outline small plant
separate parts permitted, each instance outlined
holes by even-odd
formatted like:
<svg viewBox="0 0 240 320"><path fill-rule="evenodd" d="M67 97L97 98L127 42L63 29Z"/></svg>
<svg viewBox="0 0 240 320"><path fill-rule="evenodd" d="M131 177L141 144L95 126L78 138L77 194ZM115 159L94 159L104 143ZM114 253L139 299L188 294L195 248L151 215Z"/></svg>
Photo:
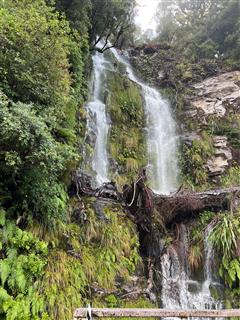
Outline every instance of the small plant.
<svg viewBox="0 0 240 320"><path fill-rule="evenodd" d="M238 248L239 244L240 234L240 218L239 214L233 215L229 213L223 213L218 216L218 219L210 235L210 240L215 248L222 256L219 271L220 275L231 288L240 281L240 259L237 255Z"/></svg>

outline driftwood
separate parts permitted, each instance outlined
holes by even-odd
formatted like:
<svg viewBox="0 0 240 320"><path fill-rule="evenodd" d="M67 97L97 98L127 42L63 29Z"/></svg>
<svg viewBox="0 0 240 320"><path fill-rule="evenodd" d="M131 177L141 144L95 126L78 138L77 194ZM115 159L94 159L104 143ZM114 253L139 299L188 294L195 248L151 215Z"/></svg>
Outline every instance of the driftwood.
<svg viewBox="0 0 240 320"><path fill-rule="evenodd" d="M134 308L128 309L130 308L91 308L91 314L94 319L94 317L98 318L101 317L105 318L126 317L143 317L141 318L152 317L154 318L159 317L178 317L182 318L195 317L209 317L213 318L220 317L240 317L240 309L211 310L181 310L159 309L152 309ZM74 320L85 318L88 316L88 312L86 308L80 308L75 310L74 315Z"/></svg>
<svg viewBox="0 0 240 320"><path fill-rule="evenodd" d="M155 205L155 209L161 217L163 221L166 225L172 222L182 220L187 217L197 215L201 212L205 210L215 211L216 212L222 210L229 210L233 211L240 206L240 186L238 187L223 189L211 190L204 192L182 192L169 195L155 195L154 203Z"/></svg>

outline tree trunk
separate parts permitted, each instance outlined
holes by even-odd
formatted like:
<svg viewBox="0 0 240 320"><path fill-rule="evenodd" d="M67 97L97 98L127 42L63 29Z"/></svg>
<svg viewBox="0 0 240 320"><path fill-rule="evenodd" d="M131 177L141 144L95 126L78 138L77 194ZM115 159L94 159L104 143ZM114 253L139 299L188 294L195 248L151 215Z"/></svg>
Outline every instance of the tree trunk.
<svg viewBox="0 0 240 320"><path fill-rule="evenodd" d="M228 210L235 211L240 204L240 187L235 187L233 188L222 189L216 190L211 190L204 192L185 192L177 193L169 195L155 195L154 204L155 202L155 213L160 215L165 225L182 220L191 216L196 216L201 212L205 210L215 211L216 212L222 210Z"/></svg>

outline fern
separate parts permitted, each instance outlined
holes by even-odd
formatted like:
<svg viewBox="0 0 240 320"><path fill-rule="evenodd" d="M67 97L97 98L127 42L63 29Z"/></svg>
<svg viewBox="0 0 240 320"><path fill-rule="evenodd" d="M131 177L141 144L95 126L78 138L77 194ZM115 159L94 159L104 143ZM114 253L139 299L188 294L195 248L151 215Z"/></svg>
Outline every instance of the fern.
<svg viewBox="0 0 240 320"><path fill-rule="evenodd" d="M237 246L237 242L240 237L240 222L239 215L233 215L229 213L219 214L218 220L210 235L210 240L215 248L220 253L222 257L220 266L219 271L220 276L225 279L225 282L231 287L236 283L240 281L240 257L236 258Z"/></svg>

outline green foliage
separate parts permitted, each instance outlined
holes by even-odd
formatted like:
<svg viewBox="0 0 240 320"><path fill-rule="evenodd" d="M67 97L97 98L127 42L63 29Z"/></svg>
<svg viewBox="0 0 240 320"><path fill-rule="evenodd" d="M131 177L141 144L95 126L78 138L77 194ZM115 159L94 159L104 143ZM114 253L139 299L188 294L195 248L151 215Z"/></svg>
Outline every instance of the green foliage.
<svg viewBox="0 0 240 320"><path fill-rule="evenodd" d="M228 284L230 288L237 286L239 289L240 275L240 260L237 252L239 244L240 232L240 221L239 214L233 215L228 212L226 213L219 214L218 219L210 235L210 239L213 245L216 249L221 255L221 263L219 271L220 276L224 279L226 284ZM240 294L240 291L237 293Z"/></svg>
<svg viewBox="0 0 240 320"><path fill-rule="evenodd" d="M236 164L234 164L231 168L230 167L225 175L221 177L221 185L224 187L230 187L239 186L240 184L240 166Z"/></svg>
<svg viewBox="0 0 240 320"><path fill-rule="evenodd" d="M131 37L133 29L133 16L134 12L135 2L131 0L91 0L92 4L92 26L90 34L91 43L93 48L100 40L105 38L111 41L114 45L118 46L122 46L124 42L128 42Z"/></svg>
<svg viewBox="0 0 240 320"><path fill-rule="evenodd" d="M236 149L240 148L240 142L239 144L240 136L239 128L240 124L240 117L237 113L236 115L234 108L232 108L228 107L228 114L224 116L223 120L218 118L219 117L213 116L209 116L208 120L209 124L208 129L209 133L216 135L223 135L227 137L228 139L229 144L232 148Z"/></svg>
<svg viewBox="0 0 240 320"><path fill-rule="evenodd" d="M191 61L194 62L204 59L224 59L226 63L235 64L235 67L240 65L237 59L240 51L239 40L239 4L238 0L220 0L216 1L208 0L174 0L170 2L162 1L159 2L158 16L159 22L159 41L168 41L180 52Z"/></svg>
<svg viewBox="0 0 240 320"><path fill-rule="evenodd" d="M43 0L38 0L33 2L28 0L9 1L2 1L2 6L0 12L0 32L1 42L0 46L1 76L2 89L9 97L26 102L32 101L36 103L51 106L52 110L49 112L54 112L54 116L61 114L61 107L68 97L70 86L70 76L68 70L69 64L67 59L68 51L68 47L70 40L68 36L70 30L67 22L60 18L59 14L54 12L54 8L47 6ZM44 109L45 114L47 109Z"/></svg>
<svg viewBox="0 0 240 320"><path fill-rule="evenodd" d="M180 163L181 170L182 180L186 185L192 187L193 189L197 188L198 189L202 189L206 188L208 182L208 178L207 173L205 168L204 170L204 165L207 159L212 155L213 151L213 145L211 136L206 132L202 132L202 139L193 141L191 146L183 145L181 150Z"/></svg>
<svg viewBox="0 0 240 320"><path fill-rule="evenodd" d="M116 278L128 281L129 275L133 273L137 264L141 261L138 251L139 246L134 224L127 219L119 206L107 207L103 209L104 220L99 220L92 208L92 201L88 199L85 202L87 206L86 211L87 220L81 224L71 223L58 225L58 232L54 235L48 231L44 236L54 248L48 256L48 262L43 276L37 285L39 291L41 292L45 302L45 307L52 319L72 319L73 309L86 302L87 299L93 299L90 289L92 286L107 289L114 289L116 284ZM30 228L36 234L42 234L42 225L37 229L35 225ZM66 250L71 250L72 255L68 254Z"/></svg>
<svg viewBox="0 0 240 320"><path fill-rule="evenodd" d="M43 271L47 261L46 259L47 251L47 243L40 241L30 233L19 229L14 222L12 222L6 218L6 213L4 210L0 210L0 251L2 259L0 261L0 314L4 319L9 320L48 319L47 315L44 311L44 302L43 297L37 290L36 285L39 278L43 275Z"/></svg>
<svg viewBox="0 0 240 320"><path fill-rule="evenodd" d="M93 303L95 307L99 307L118 308L156 308L156 305L148 300L147 298L140 296L136 298L130 297L132 298L124 297L119 297L118 294L109 294L102 299L101 297L95 297ZM117 320L117 318L108 318L108 320ZM124 317L123 319L126 320L130 320L131 318ZM138 320L142 319L147 320L147 318L135 318Z"/></svg>
<svg viewBox="0 0 240 320"><path fill-rule="evenodd" d="M92 5L91 0L77 0L73 1L63 0L57 0L56 2L56 6L57 10L65 13L67 18L68 19L70 24L73 29L78 31L78 32L81 36L85 36L88 32L88 28L89 28L91 24L90 17Z"/></svg>
<svg viewBox="0 0 240 320"><path fill-rule="evenodd" d="M66 219L67 187L63 184L70 180L65 178L74 167L75 169L80 157L75 153L77 124L76 114L86 86L84 79L84 66L88 56L88 38L87 29L80 34L75 30L71 29L66 19L57 12L54 7L49 6L42 0L33 1L28 0L20 1L1 1L0 18L0 74L1 89L0 102L1 107L0 116L0 136L1 140L0 171L4 187L0 187L0 199L5 206L11 206L13 215L22 215L36 218L46 225L50 226L49 221L53 222L53 218Z"/></svg>
<svg viewBox="0 0 240 320"><path fill-rule="evenodd" d="M89 52L89 32L91 28L91 40L96 36L92 31L96 27L103 35L111 32L111 40L122 38L123 32L122 28L131 20L129 8L133 8L133 2L117 1L113 0L104 8L101 3L100 10L107 10L107 15L94 14L94 10L100 5L98 1L82 0L71 1L59 0L54 7L54 2L41 0L1 0L0 11L0 151L0 205L6 209L0 211L0 317L7 320L72 319L73 309L86 302L91 295L91 289L94 284L106 289L115 288L116 279L127 280L141 260L138 251L139 246L134 225L126 217L119 207L108 207L104 209L105 221L99 221L89 203L86 211L87 221L78 224L69 222L67 188L71 169L75 169L79 161L79 157L75 151L78 143L77 133L83 136L85 125L85 114L80 108L86 96ZM130 84L127 95L119 93L119 110L122 120L129 120L135 125L132 133L138 137L137 141L126 134L128 138L123 146L122 155L128 170L139 167L137 160L140 143L144 154L143 134L139 133L143 125L143 114L139 108L141 100L139 90ZM116 17L123 20L116 29ZM104 26L110 17L113 24ZM123 85L129 85L125 79ZM127 19L122 18L127 12Z"/></svg>
<svg viewBox="0 0 240 320"><path fill-rule="evenodd" d="M136 300L127 300L120 302L120 307L125 308L156 308L156 305L155 305L151 302L145 298L141 297ZM135 318L139 320L141 319L146 320L148 319L146 318ZM132 318L122 318L125 320L129 320ZM147 318L150 319L152 318Z"/></svg>
<svg viewBox="0 0 240 320"><path fill-rule="evenodd" d="M1 165L0 170L5 186L8 190L9 194L14 191L17 182L19 188L15 192L12 201L19 208L33 214L37 218L47 221L53 217L64 216L64 212L66 204L67 196L63 186L58 182L58 178L76 155L70 146L57 142L53 137L43 118L37 115L32 106L21 103L14 103L10 101L2 94L0 100L1 107L0 112L0 141L1 152L0 159Z"/></svg>
<svg viewBox="0 0 240 320"><path fill-rule="evenodd" d="M214 216L213 212L209 211L203 211L200 215L198 220L194 221L195 222L190 225L190 245L188 253L188 258L189 264L192 270L199 270L203 263L203 254L204 250L203 246L204 242L204 236L205 238L204 232L205 228L210 224L214 217Z"/></svg>
<svg viewBox="0 0 240 320"><path fill-rule="evenodd" d="M107 103L107 107L110 113L111 119L113 124L110 129L110 144L109 149L111 155L119 167L119 173L114 173L114 177L119 185L122 185L133 180L140 170L146 163L146 142L143 130L145 125L144 118L144 109L139 87L128 79L123 75L119 73L108 73L108 86L111 93L108 97Z"/></svg>

